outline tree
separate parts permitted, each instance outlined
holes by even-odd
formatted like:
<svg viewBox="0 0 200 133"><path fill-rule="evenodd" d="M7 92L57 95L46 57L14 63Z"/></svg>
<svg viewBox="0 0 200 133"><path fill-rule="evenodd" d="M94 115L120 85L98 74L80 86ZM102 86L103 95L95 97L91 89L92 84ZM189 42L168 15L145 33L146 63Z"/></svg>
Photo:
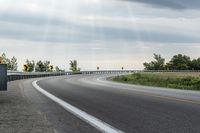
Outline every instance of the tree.
<svg viewBox="0 0 200 133"><path fill-rule="evenodd" d="M9 64L10 68L7 69L14 71L17 71L18 66L17 59L17 58L13 56L10 61Z"/></svg>
<svg viewBox="0 0 200 133"><path fill-rule="evenodd" d="M17 58L13 56L11 59L7 58L5 53L2 54L3 62L5 64L7 64L7 70L17 71L18 66L17 59Z"/></svg>
<svg viewBox="0 0 200 133"><path fill-rule="evenodd" d="M29 72L33 72L35 68L35 61L33 60L31 61L27 59L26 62L26 63L29 67L28 73Z"/></svg>
<svg viewBox="0 0 200 133"><path fill-rule="evenodd" d="M145 68L145 70L164 70L165 66L165 59L161 57L161 55L153 53L155 54L153 54L154 56L155 61L152 61L149 63L146 62L143 64Z"/></svg>
<svg viewBox="0 0 200 133"><path fill-rule="evenodd" d="M60 69L57 65L55 68L56 73L57 72L64 72L65 70Z"/></svg>
<svg viewBox="0 0 200 133"><path fill-rule="evenodd" d="M49 67L50 69L50 61L44 61L42 62L41 60L37 62L35 67L35 71L38 72L49 72L50 71Z"/></svg>
<svg viewBox="0 0 200 133"><path fill-rule="evenodd" d="M43 66L43 62L41 60L37 62L35 67L35 71L38 72L43 72L44 70Z"/></svg>
<svg viewBox="0 0 200 133"><path fill-rule="evenodd" d="M51 72L50 67L50 61L44 61L43 64L44 64L44 68L46 72Z"/></svg>
<svg viewBox="0 0 200 133"><path fill-rule="evenodd" d="M191 62L190 57L185 55L179 54L174 56L173 57L170 61L171 62L167 63L166 67L171 70L187 70L191 69L190 65L191 67Z"/></svg>
<svg viewBox="0 0 200 133"><path fill-rule="evenodd" d="M74 61L70 60L70 70L72 70L72 72L79 72L81 69L77 67L77 60L72 60Z"/></svg>
<svg viewBox="0 0 200 133"><path fill-rule="evenodd" d="M6 63L7 59L5 52L4 54L3 52L2 56L4 64L7 64L7 61Z"/></svg>
<svg viewBox="0 0 200 133"><path fill-rule="evenodd" d="M12 68L11 64L11 60L8 58L7 57L5 62L7 65L7 70L11 70L11 66Z"/></svg>
<svg viewBox="0 0 200 133"><path fill-rule="evenodd" d="M191 61L190 68L192 70L200 70L200 58L196 59L194 59Z"/></svg>
<svg viewBox="0 0 200 133"><path fill-rule="evenodd" d="M2 56L4 64L7 64L7 69L9 70L10 70L10 59L7 58L5 53L3 53ZM8 69L8 68L9 68L9 69Z"/></svg>

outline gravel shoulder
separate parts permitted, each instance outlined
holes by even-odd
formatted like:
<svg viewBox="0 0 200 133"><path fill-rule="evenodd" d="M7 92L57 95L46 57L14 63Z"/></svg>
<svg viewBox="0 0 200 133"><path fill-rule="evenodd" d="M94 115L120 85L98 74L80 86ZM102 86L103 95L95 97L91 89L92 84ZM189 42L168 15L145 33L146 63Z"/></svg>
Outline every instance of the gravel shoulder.
<svg viewBox="0 0 200 133"><path fill-rule="evenodd" d="M0 90L0 133L52 133L56 132L54 130L43 114L35 108L23 93L24 88L23 87L20 83L22 81L15 81L13 82L9 82L8 85L8 91L2 92Z"/></svg>

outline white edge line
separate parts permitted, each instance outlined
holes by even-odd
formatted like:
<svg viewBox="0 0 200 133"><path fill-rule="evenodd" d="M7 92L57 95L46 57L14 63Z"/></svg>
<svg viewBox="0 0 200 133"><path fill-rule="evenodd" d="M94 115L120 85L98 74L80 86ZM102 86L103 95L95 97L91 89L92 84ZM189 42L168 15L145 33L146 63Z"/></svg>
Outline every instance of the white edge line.
<svg viewBox="0 0 200 133"><path fill-rule="evenodd" d="M92 126L103 132L108 133L124 133L124 132L118 129L117 129L106 123L101 120L100 120L89 114L77 108L62 100L48 92L43 89L39 86L37 84L38 80L34 81L33 80L32 84L37 90L52 100L57 103L61 106L66 110L70 112L82 120L86 122Z"/></svg>

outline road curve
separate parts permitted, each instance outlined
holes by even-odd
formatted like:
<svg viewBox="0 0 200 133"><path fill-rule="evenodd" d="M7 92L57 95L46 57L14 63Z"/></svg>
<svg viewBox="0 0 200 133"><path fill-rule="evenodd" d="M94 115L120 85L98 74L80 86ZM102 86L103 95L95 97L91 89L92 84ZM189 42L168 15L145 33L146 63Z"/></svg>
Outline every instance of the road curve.
<svg viewBox="0 0 200 133"><path fill-rule="evenodd" d="M148 87L129 85L124 84L105 81L105 77L111 76L113 75L72 75L70 76L58 77L45 79L41 80L37 83L41 88L55 96L72 105L85 112L122 131L129 133L198 133L200 130L199 122L200 124L200 93L192 91L186 91L167 89L160 88ZM75 132L79 130L84 131L80 128L85 128L85 126L80 126L79 129L74 129L70 131ZM92 128L86 132L99 132L91 127L87 128ZM54 114L55 118L58 114ZM46 106L45 104L42 106ZM67 111L64 112L68 113Z"/></svg>

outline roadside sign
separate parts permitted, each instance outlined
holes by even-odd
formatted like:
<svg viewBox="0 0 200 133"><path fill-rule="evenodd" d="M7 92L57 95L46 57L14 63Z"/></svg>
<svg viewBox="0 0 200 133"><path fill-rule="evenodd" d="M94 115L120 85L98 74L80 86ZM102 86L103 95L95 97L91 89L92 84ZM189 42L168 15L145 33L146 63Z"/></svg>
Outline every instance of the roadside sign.
<svg viewBox="0 0 200 133"><path fill-rule="evenodd" d="M24 71L27 72L29 71L29 65L28 64L24 64L23 68L24 66Z"/></svg>
<svg viewBox="0 0 200 133"><path fill-rule="evenodd" d="M0 64L0 91L6 91L7 89L7 65L5 64Z"/></svg>
<svg viewBox="0 0 200 133"><path fill-rule="evenodd" d="M50 68L51 72L53 69L53 65L51 65Z"/></svg>
<svg viewBox="0 0 200 133"><path fill-rule="evenodd" d="M0 55L0 64L4 64L3 59Z"/></svg>

